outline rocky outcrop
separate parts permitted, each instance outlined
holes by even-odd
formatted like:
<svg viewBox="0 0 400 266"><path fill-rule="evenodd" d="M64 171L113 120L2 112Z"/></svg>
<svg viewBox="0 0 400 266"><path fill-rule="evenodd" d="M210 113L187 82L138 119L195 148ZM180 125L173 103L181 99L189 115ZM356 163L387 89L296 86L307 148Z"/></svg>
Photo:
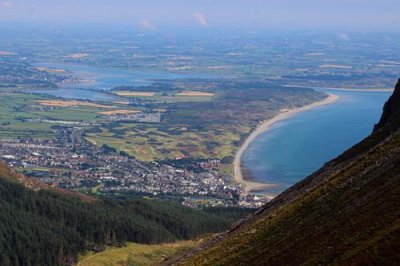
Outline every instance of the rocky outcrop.
<svg viewBox="0 0 400 266"><path fill-rule="evenodd" d="M373 130L377 130L381 128L396 116L400 116L400 78L396 86L393 94L385 104L383 109L383 113L381 118L378 124L375 125L375 129Z"/></svg>

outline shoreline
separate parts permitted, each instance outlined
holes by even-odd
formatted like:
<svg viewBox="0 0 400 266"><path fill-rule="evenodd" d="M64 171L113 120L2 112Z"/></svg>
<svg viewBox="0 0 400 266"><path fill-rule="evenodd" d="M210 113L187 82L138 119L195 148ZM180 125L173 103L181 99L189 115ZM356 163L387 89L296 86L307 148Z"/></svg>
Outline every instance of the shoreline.
<svg viewBox="0 0 400 266"><path fill-rule="evenodd" d="M364 88L357 89L353 88L346 88L328 87L318 87L302 86L288 85L284 85L284 87L293 88L307 88L317 90L329 90L342 91L361 92L392 92L395 90L392 88L370 88L372 89Z"/></svg>
<svg viewBox="0 0 400 266"><path fill-rule="evenodd" d="M280 121L288 118L298 113L305 111L310 110L317 107L330 104L338 100L339 96L328 92L328 97L321 101L315 102L305 106L293 109L284 109L280 111L277 115L263 122L249 135L236 153L235 158L233 163L234 169L234 177L235 181L243 185L247 192L254 191L252 192L262 191L277 186L274 184L270 184L258 182L247 180L243 178L242 169L242 158L244 153L252 142L261 134L269 130L273 124Z"/></svg>

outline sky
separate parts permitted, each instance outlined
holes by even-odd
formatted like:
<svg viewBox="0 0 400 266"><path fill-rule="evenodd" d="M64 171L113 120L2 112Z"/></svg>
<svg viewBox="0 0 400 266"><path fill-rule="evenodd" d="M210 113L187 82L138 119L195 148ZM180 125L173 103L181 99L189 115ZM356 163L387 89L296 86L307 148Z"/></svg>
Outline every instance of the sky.
<svg viewBox="0 0 400 266"><path fill-rule="evenodd" d="M177 27L199 29L226 28L240 28L249 30L268 29L308 30L387 31L399 31L400 19L399 13L400 7L400 0L0 0L0 22L37 22L75 24L84 23L107 24L128 24L149 31L157 31L169 27Z"/></svg>

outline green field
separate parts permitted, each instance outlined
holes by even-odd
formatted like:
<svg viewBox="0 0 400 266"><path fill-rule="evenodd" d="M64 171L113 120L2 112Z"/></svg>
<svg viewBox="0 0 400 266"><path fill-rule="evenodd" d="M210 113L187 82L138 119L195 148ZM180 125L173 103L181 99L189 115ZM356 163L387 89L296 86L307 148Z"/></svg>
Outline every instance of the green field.
<svg viewBox="0 0 400 266"><path fill-rule="evenodd" d="M28 94L16 93L0 93L0 118L1 122L0 127L0 137L3 138L26 137L48 137L52 135L50 128L50 125L44 124L23 122L27 119L37 119L42 117L34 112L34 107L37 106L35 101L39 99L37 96Z"/></svg>
<svg viewBox="0 0 400 266"><path fill-rule="evenodd" d="M249 133L252 128L244 126L215 126L204 131L192 130L188 129L183 131L178 127L167 127L163 125L149 125L143 124L121 123L115 127L109 128L102 128L102 133L87 133L87 140L99 146L106 144L115 148L118 150L127 152L136 158L143 161L152 161L158 159L170 159L186 157L201 158L223 158L234 154L237 144L241 140L241 136Z"/></svg>
<svg viewBox="0 0 400 266"><path fill-rule="evenodd" d="M51 138L54 134L54 130L51 128L56 124L36 121L28 121L31 120L43 119L52 120L76 121L91 122L101 117L100 111L118 109L122 109L131 110L131 107L114 104L112 109L106 109L97 107L83 106L77 106L55 107L44 106L39 103L40 100L48 100L53 98L47 96L22 93L1 92L0 95L0 138L32 137L33 138Z"/></svg>
<svg viewBox="0 0 400 266"><path fill-rule="evenodd" d="M155 265L180 255L186 251L196 247L202 243L202 239L198 241L182 241L170 244L150 245L146 245L130 243L126 246L121 248L117 248L111 247L100 253L89 253L81 257L77 265L78 266L116 266L123 265L134 266Z"/></svg>

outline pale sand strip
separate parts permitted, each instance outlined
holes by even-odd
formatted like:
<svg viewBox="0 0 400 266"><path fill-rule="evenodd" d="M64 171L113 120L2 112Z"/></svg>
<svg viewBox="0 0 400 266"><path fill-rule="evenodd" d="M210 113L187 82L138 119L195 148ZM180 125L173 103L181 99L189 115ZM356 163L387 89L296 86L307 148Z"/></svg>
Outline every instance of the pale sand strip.
<svg viewBox="0 0 400 266"><path fill-rule="evenodd" d="M339 88L331 88L331 90L342 91L360 92L393 92L394 90L393 88L389 88L367 89L355 89Z"/></svg>
<svg viewBox="0 0 400 266"><path fill-rule="evenodd" d="M293 88L305 88L319 90L332 90L341 91L360 92L393 92L394 90L394 88L358 88L360 89L354 88L347 88L327 87L317 87L289 85L284 85L284 87Z"/></svg>
<svg viewBox="0 0 400 266"><path fill-rule="evenodd" d="M241 183L244 187L246 191L261 191L275 186L274 184L258 183L259 182L248 181L243 179L241 168L241 160L243 155L245 151L249 146L251 142L255 140L258 136L268 130L273 124L277 122L288 118L300 112L306 111L319 106L330 104L338 100L339 97L337 95L329 93L327 98L321 101L317 102L298 108L287 110L289 109L282 110L279 114L274 117L270 119L265 121L252 132L242 145L237 152L235 156L234 165L234 174L236 182Z"/></svg>

